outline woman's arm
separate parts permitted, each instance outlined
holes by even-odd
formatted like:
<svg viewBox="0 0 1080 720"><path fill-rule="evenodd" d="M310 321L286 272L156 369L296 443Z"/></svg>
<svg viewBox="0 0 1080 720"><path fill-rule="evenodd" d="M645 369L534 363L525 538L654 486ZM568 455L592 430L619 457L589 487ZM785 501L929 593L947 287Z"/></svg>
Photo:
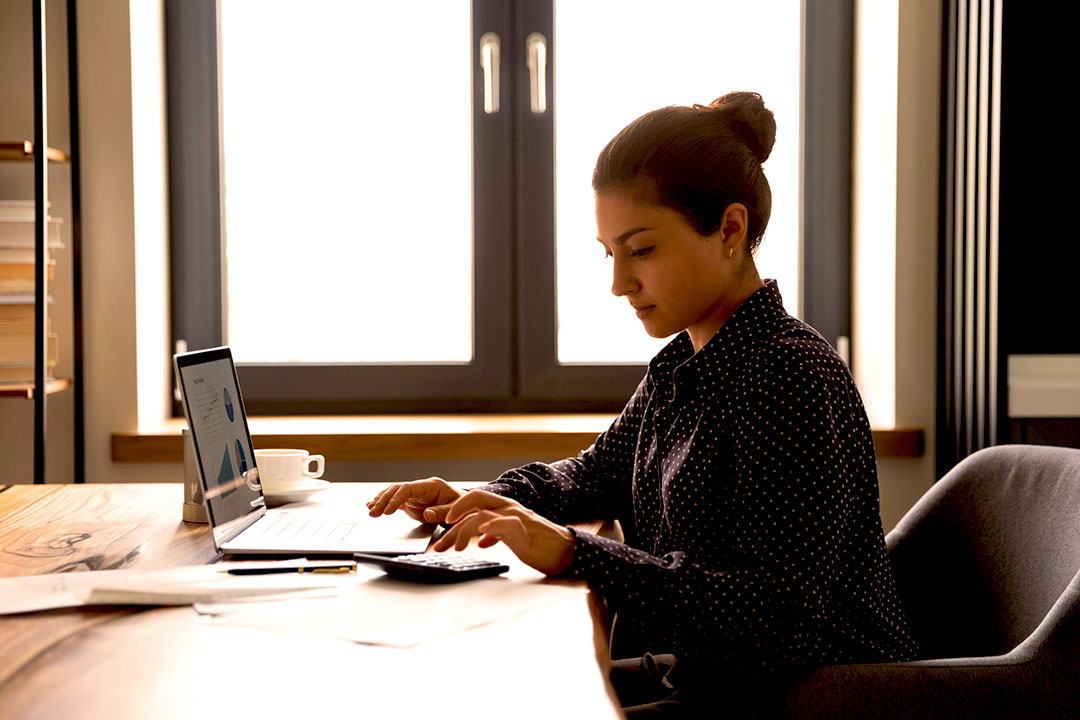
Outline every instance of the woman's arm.
<svg viewBox="0 0 1080 720"><path fill-rule="evenodd" d="M482 490L514 500L561 525L578 520L615 519L630 502L630 485L642 409L648 401L648 380L647 376L640 384L620 415L592 445L577 456L552 463L533 463L507 471L496 480L475 490ZM418 521L432 523L444 523L451 505L465 495L438 477L390 485L366 504L371 516L390 514L400 509Z"/></svg>
<svg viewBox="0 0 1080 720"><path fill-rule="evenodd" d="M512 499L557 524L562 525L579 521L628 517L631 500L631 483L642 413L649 400L649 382L647 376L640 384L623 410L608 429L600 435L592 445L577 456L552 463L533 463L507 471L494 481L481 489Z"/></svg>

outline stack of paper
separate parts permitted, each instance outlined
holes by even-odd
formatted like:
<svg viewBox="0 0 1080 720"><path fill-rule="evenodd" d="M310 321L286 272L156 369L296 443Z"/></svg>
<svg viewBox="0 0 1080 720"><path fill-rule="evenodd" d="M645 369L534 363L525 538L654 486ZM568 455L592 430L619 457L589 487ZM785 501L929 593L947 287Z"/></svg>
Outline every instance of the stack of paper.
<svg viewBox="0 0 1080 720"><path fill-rule="evenodd" d="M190 605L201 602L215 603L257 597L264 599L287 594L295 597L295 593L313 594L322 597L336 594L339 587L351 585L368 576L355 573L328 575L307 573L236 576L223 573L224 565L207 565L148 571L122 570L62 573L0 579L0 615L31 612L48 609L89 605ZM301 560L291 560L281 563L295 565L305 561Z"/></svg>
<svg viewBox="0 0 1080 720"><path fill-rule="evenodd" d="M504 576L447 585L427 585L380 577L340 591L336 597L312 599L294 602L287 599L273 604L250 602L223 604L195 604L196 612L212 617L214 623L249 628L333 637L364 644L408 648L425 641L499 621L586 594L589 590L582 584L540 580L516 581Z"/></svg>
<svg viewBox="0 0 1080 720"><path fill-rule="evenodd" d="M433 585L395 580L374 569L361 566L352 572L338 574L290 573L235 575L223 573L223 564L152 571L121 570L65 573L0 579L0 615L25 613L57 608L99 605L191 605L211 624L333 637L358 643L403 648L526 613L587 594L586 586L536 577L514 578L504 576L447 585ZM278 563L230 563L227 567L294 567L307 561L289 560Z"/></svg>

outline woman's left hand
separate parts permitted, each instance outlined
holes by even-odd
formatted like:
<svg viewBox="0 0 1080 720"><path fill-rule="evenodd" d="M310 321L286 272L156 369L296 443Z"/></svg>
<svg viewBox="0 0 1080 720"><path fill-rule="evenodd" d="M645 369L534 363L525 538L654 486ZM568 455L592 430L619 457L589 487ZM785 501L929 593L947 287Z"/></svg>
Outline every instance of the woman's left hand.
<svg viewBox="0 0 1080 720"><path fill-rule="evenodd" d="M465 549L472 538L479 537L478 546L487 548L502 540L524 563L548 575L558 574L569 566L573 558L575 538L568 528L551 522L517 502L489 492L478 490L466 494L451 506L445 520L454 525L432 546L435 551L455 550L459 552Z"/></svg>

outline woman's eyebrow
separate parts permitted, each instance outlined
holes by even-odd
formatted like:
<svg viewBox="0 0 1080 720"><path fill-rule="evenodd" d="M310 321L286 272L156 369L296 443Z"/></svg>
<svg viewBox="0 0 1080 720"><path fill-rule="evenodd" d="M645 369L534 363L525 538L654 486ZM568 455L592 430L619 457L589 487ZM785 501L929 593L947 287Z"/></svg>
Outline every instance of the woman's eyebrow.
<svg viewBox="0 0 1080 720"><path fill-rule="evenodd" d="M635 227L623 233L614 239L614 245L617 247L622 245L634 235L646 231L650 230L653 228L645 227ZM604 241L599 237L596 239L603 244Z"/></svg>

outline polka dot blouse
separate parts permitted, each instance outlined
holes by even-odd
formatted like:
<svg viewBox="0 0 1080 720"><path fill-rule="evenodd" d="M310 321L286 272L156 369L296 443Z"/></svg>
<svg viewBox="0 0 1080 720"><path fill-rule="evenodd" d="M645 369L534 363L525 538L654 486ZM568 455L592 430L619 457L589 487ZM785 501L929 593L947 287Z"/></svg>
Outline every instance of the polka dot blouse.
<svg viewBox="0 0 1080 720"><path fill-rule="evenodd" d="M652 359L647 374L614 424L579 456L549 464L535 463L507 472L484 489L513 498L558 523L617 517L624 531L625 544L577 530L574 561L564 575L587 580L615 613L612 653L615 658L673 652L688 670L720 667L752 673L788 666L910 659L915 651L896 593L880 525L877 474L871 431L858 392L844 363L818 332L785 312L775 281L770 281L744 303L696 355L685 332Z"/></svg>

